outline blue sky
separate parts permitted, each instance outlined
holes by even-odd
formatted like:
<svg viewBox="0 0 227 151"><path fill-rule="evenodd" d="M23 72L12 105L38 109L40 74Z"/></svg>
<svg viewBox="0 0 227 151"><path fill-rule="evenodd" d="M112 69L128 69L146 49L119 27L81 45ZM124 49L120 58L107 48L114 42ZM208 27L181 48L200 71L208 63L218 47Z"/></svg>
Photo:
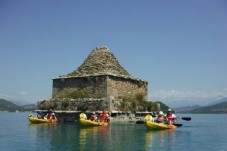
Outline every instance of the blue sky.
<svg viewBox="0 0 227 151"><path fill-rule="evenodd" d="M34 103L39 100L51 98L52 90L52 79L60 75L64 75L73 71L82 64L89 54L91 50L98 46L107 46L114 54L118 59L120 63L130 74L141 79L148 81L149 85L149 99L155 101L159 100L171 106L176 106L200 104L204 105L210 101L215 101L227 96L227 22L227 1L223 0L146 0L142 1L134 0L98 0L94 1L82 0L68 0L64 1L60 0L0 0L0 98L12 100L22 100L27 102Z"/></svg>

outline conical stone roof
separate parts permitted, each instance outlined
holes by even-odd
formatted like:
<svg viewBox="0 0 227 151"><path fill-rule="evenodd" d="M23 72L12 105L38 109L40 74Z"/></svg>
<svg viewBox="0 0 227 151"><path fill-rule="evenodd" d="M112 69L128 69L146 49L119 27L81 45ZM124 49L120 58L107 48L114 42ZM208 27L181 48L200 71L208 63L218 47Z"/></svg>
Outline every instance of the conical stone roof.
<svg viewBox="0 0 227 151"><path fill-rule="evenodd" d="M68 74L68 77L78 77L89 76L106 75L110 75L127 78L136 79L128 73L120 64L114 55L108 48L109 47L96 47L96 48L92 50L90 54L87 58L83 63L83 64L78 67L77 70L73 71L73 72Z"/></svg>

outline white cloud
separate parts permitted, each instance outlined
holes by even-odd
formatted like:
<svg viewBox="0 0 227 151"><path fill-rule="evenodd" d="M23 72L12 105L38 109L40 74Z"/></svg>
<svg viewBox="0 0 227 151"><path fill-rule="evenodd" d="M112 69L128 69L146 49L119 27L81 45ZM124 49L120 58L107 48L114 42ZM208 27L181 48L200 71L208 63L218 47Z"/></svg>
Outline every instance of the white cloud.
<svg viewBox="0 0 227 151"><path fill-rule="evenodd" d="M216 101L221 99L225 97L227 97L227 88L225 88L221 90L205 91L184 91L174 90L166 91L162 90L151 92L150 91L149 98L150 100L159 101L161 101L167 104L173 104L174 106L191 105L204 105L213 101Z"/></svg>
<svg viewBox="0 0 227 151"><path fill-rule="evenodd" d="M28 92L26 91L21 91L19 94L22 96L24 96L28 95Z"/></svg>

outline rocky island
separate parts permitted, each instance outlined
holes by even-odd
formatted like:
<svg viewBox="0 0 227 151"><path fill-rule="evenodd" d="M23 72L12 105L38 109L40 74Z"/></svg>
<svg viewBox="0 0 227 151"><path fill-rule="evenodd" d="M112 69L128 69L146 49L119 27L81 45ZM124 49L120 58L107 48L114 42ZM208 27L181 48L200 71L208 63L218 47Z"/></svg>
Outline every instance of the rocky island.
<svg viewBox="0 0 227 151"><path fill-rule="evenodd" d="M56 113L65 113L70 111L71 113L88 112L94 111L98 112L104 110L110 112L112 117L119 113L124 113L128 116L133 116L137 113L156 111L158 110L158 105L148 100L148 82L135 77L129 74L120 64L114 54L110 51L108 47L103 46L101 47L97 47L93 49L85 61L74 71L68 74L53 79L52 98L53 99L40 101L38 104L38 110L47 110L51 109L56 111Z"/></svg>

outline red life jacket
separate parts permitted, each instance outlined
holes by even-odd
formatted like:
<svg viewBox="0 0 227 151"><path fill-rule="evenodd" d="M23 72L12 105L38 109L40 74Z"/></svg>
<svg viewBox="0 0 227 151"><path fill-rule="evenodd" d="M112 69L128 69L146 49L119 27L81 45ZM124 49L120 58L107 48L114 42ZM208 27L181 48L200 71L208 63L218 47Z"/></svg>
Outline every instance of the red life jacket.
<svg viewBox="0 0 227 151"><path fill-rule="evenodd" d="M173 118L172 113L168 113L167 116L166 116L169 121L173 121L174 120L174 116Z"/></svg>
<svg viewBox="0 0 227 151"><path fill-rule="evenodd" d="M50 113L48 113L47 119L50 119L52 115L51 111Z"/></svg>
<svg viewBox="0 0 227 151"><path fill-rule="evenodd" d="M106 120L107 119L107 115L104 113L102 113L100 117L101 120Z"/></svg>

